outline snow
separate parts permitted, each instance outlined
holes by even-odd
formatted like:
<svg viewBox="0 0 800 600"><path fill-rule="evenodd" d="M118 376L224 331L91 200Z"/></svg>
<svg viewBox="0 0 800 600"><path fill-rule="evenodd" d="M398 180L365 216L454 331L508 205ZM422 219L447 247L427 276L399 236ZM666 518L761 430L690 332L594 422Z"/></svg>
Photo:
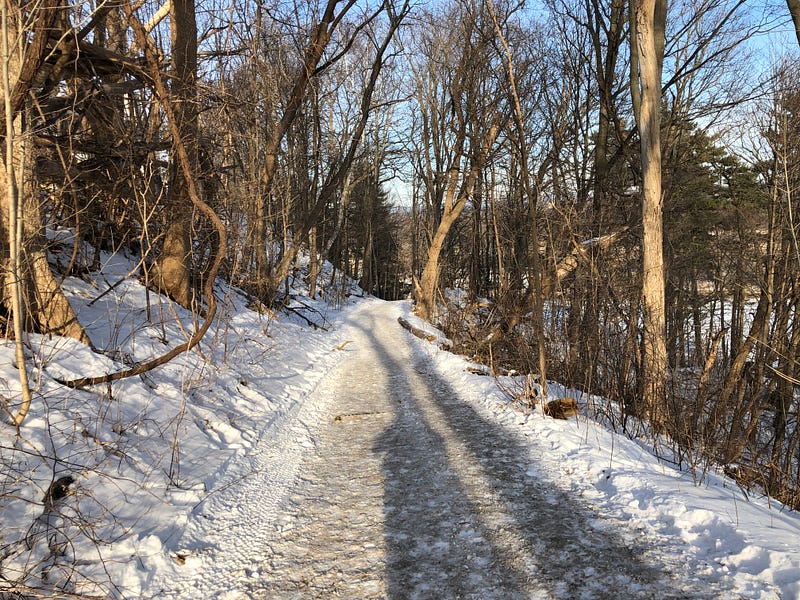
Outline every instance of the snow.
<svg viewBox="0 0 800 600"><path fill-rule="evenodd" d="M76 341L32 335L26 339L35 400L18 438L13 428L0 428L0 458L4 467L0 484L0 595L15 589L41 595L58 592L121 598L242 598L249 582L271 577L260 560L272 535L294 527L286 495L303 475L304 460L313 452L336 398L314 393L335 377L367 311L380 317L381 328L395 327L420 358L478 415L503 427L527 449L528 473L590 507L597 517L591 525L601 531L617 522L627 523L626 539L647 544L674 567L733 598L800 598L800 515L751 491L747 496L721 473L709 472L697 486L691 474L656 458L644 442L626 438L586 418L586 398L578 398L584 410L574 420L558 421L513 405L491 378L467 372L468 361L407 334L395 323L399 315L421 327L408 302L390 303L355 296L303 301L292 306L324 328L314 329L292 312L258 313L248 308L247 298L222 283L216 287L221 306L217 322L198 348L145 375L90 389L72 391L54 380L102 374L157 355L188 338L193 326L192 315L144 288L129 274L135 263L119 255L104 257L103 274L82 280L69 277L63 285L95 345L110 352L96 353ZM20 396L12 343L0 344L0 392L13 412ZM43 498L52 480L68 474L76 478L69 495L46 512ZM480 531L464 530L473 543L482 543ZM572 395L551 384L550 395Z"/></svg>

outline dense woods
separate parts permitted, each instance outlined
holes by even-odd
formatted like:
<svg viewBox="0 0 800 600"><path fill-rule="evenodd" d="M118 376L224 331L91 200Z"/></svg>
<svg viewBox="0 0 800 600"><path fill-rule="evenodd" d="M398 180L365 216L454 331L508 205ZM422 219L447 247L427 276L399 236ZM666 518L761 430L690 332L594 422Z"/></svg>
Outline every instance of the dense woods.
<svg viewBox="0 0 800 600"><path fill-rule="evenodd" d="M335 297L338 279L352 277L367 292L392 300L412 295L419 315L443 326L461 351L496 370L514 369L598 396L597 411L631 435L645 435L637 416L651 423L648 435L673 445L682 461L699 473L713 463L795 507L800 507L799 398L800 225L793 199L800 188L800 92L794 43L767 56L759 42L797 22L797 3L760 5L731 0L548 0L524 4L501 0L269 2L68 3L39 0L2 6L4 176L2 180L2 314L7 335L16 341L19 372L25 376L24 331L70 336L92 345L60 287L60 279L102 269L101 252L125 253L139 262L134 276L198 315L194 336L128 371L66 383L78 387L145 371L192 347L207 332L215 315L214 281L221 278L242 289L263 310L284 303L299 260L308 261L309 294ZM74 230L74 245L49 245L49 231ZM22 428L30 398L7 419ZM323 260L335 266L332 280L318 279Z"/></svg>

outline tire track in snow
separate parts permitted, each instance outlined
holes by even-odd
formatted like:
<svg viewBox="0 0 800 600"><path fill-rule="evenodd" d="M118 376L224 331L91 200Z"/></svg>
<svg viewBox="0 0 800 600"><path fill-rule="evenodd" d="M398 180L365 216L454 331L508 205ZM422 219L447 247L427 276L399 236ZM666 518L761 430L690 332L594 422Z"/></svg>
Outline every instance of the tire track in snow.
<svg viewBox="0 0 800 600"><path fill-rule="evenodd" d="M300 396L284 410L275 414L271 420L262 424L262 431L252 451L241 459L232 459L224 474L226 482L194 509L181 538L179 555L186 561L148 583L148 589L153 590L153 598L196 599L235 599L248 597L241 593L250 578L260 576L253 563L268 550L267 543L278 529L287 491L297 480L303 456L314 449L313 435L326 411L326 396L322 395L311 401L300 387L289 385L284 392L288 394L294 393ZM329 368L338 360L335 356L328 365L316 365L319 371ZM245 389L248 397L262 398L262 394Z"/></svg>

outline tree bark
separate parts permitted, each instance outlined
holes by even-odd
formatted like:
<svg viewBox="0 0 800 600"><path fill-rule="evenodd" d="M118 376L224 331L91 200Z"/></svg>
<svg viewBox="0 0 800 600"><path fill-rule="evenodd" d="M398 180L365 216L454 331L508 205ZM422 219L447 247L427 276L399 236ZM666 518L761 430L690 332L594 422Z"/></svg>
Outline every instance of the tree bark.
<svg viewBox="0 0 800 600"><path fill-rule="evenodd" d="M4 99L6 143L5 163L6 183L6 193L5 198L8 208L9 286L13 315L13 329L15 344L15 356L21 390L22 402L17 414L11 418L11 423L19 428L30 409L32 397L29 385L22 338L23 331L21 286L20 282L21 266L18 222L20 218L18 206L18 186L16 180L15 160L17 156L15 145L15 129L13 117L9 71L12 65L9 40L12 29L8 3L3 2L2 8L2 84Z"/></svg>
<svg viewBox="0 0 800 600"><path fill-rule="evenodd" d="M787 5L792 18L798 43L800 45L800 0L787 0Z"/></svg>
<svg viewBox="0 0 800 600"><path fill-rule="evenodd" d="M422 319L429 320L435 315L435 296L440 273L439 260L444 243L450 230L460 215L466 205L466 197L463 197L449 208L446 208L432 239L428 250L424 268L419 280L414 280L415 290L415 311Z"/></svg>
<svg viewBox="0 0 800 600"><path fill-rule="evenodd" d="M191 309L193 300L192 283L192 241L193 207L189 196L187 179L182 170L173 147L170 165L170 181L168 202L170 219L165 233L163 249L155 265L152 281L158 290L167 294L183 307ZM193 0L174 0L169 3L171 23L172 65L172 95L176 125L187 151L192 175L197 173L198 154L197 149L198 128L196 98L197 52L197 25Z"/></svg>
<svg viewBox="0 0 800 600"><path fill-rule="evenodd" d="M438 285L440 270L439 263L441 252L450 230L464 209L475 185L479 171L483 166L486 157L497 137L499 129L496 124L490 125L477 156L472 159L470 170L459 189L458 182L460 174L460 165L463 158L466 135L465 127L462 123L456 143L457 148L448 176L448 185L441 219L431 240L422 274L414 283L416 304L415 311L423 319L430 320L435 312L435 296Z"/></svg>
<svg viewBox="0 0 800 600"><path fill-rule="evenodd" d="M604 17L599 0L593 0L591 7L591 31L595 60L596 78L600 103L598 111L598 129L594 152L593 205L595 219L593 235L598 235L601 228L601 217L611 164L609 160L609 136L612 118L616 109L614 101L614 84L619 53L624 39L625 5L624 0L612 0L611 5L610 18L607 26L602 22ZM606 32L605 44L601 34L602 30Z"/></svg>
<svg viewBox="0 0 800 600"><path fill-rule="evenodd" d="M19 31L24 17L16 8L10 12L7 24L9 39L17 40L16 46L10 49L7 78L11 92L3 109L5 117L2 123L3 134L8 127L16 128L12 156L5 156L14 163L16 182L4 177L0 183L2 223L0 234L6 242L12 238L9 219L9 186L17 186L18 201L22 209L22 218L15 227L16 240L19 251L18 279L5 274L2 279L2 301L14 312L12 299L17 293L20 300L19 315L27 330L36 329L42 333L68 336L90 345L90 340L53 275L46 258L46 242L39 200L32 177L32 161L27 133L23 128L20 114L24 109L24 101L48 53L46 41L56 20L56 14L61 7L56 1L50 1L37 9L37 15L32 19L31 32ZM1 259L8 262L8 243L4 243ZM30 42L27 46L18 40L24 39L23 33L30 34Z"/></svg>
<svg viewBox="0 0 800 600"><path fill-rule="evenodd" d="M664 425L666 417L666 382L667 370L664 261L663 256L663 211L660 132L661 66L663 62L664 30L665 0L637 0L635 7L639 73L637 81L631 81L631 87L640 90L641 104L637 122L640 137L642 176L642 213L643 235L642 241L643 269L642 294L643 318L643 341L644 347L642 415L658 428Z"/></svg>

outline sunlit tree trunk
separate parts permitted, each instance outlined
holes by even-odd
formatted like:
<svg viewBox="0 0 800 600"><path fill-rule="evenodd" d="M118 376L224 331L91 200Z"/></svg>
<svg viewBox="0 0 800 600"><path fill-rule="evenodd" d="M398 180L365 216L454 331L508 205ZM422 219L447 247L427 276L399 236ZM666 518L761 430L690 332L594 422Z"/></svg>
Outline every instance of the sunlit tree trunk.
<svg viewBox="0 0 800 600"><path fill-rule="evenodd" d="M170 218L165 234L163 249L157 261L154 281L157 287L187 309L192 307L192 233L193 209L188 190L188 184L175 156L170 162L169 211ZM197 50L197 27L193 0L171 0L172 74L172 90L174 111L176 123L190 160L192 172L197 173L197 146L198 132L196 98Z"/></svg>
<svg viewBox="0 0 800 600"><path fill-rule="evenodd" d="M638 59L638 80L631 81L631 86L639 90L641 103L637 118L641 146L642 186L642 213L643 235L642 241L643 269L642 294L644 346L642 416L649 419L656 427L663 425L666 417L666 402L665 393L667 368L665 301L665 280L663 250L663 213L660 128L661 94L661 68L663 59L666 0L637 0L634 5Z"/></svg>
<svg viewBox="0 0 800 600"><path fill-rule="evenodd" d="M466 205L466 197L456 198L457 189L465 137L467 133L462 129L458 135L456 143L457 148L453 163L448 171L448 181L443 210L441 217L429 245L422 272L418 280L414 280L414 288L415 310L422 319L430 320L435 312L435 296L440 274L439 260L444 243L450 230L460 215Z"/></svg>
<svg viewBox="0 0 800 600"><path fill-rule="evenodd" d="M17 160L15 144L16 133L11 102L11 89L9 71L12 67L9 39L13 30L10 17L8 3L2 2L2 57L2 84L4 100L6 135L5 157L6 189L5 200L7 204L8 260L8 287L10 295L15 343L15 355L22 395L22 403L16 415L11 418L12 424L18 427L22 424L30 408L32 396L28 381L22 338L23 329L22 318L22 300L20 279L21 269L19 235L22 229L18 227L20 220L18 205L18 185L16 179L15 161Z"/></svg>
<svg viewBox="0 0 800 600"><path fill-rule="evenodd" d="M459 150L455 154L455 159L449 171L447 189L442 216L431 240L422 274L415 284L416 313L426 320L431 318L435 311L435 296L439 281L441 253L450 230L463 211L476 183L479 170L483 168L485 157L493 145L500 129L495 125L489 127L477 155L472 160L469 169L460 186L458 184L466 132L460 132Z"/></svg>
<svg viewBox="0 0 800 600"><path fill-rule="evenodd" d="M800 0L787 0L787 5L791 15L793 22L797 39L800 45Z"/></svg>
<svg viewBox="0 0 800 600"><path fill-rule="evenodd" d="M12 237L10 216L10 198L15 197L21 217L14 226L17 251L17 277L4 274L2 282L2 302L14 312L12 298L18 297L20 303L17 318L22 319L26 330L36 329L41 332L67 336L89 344L89 339L54 276L47 261L44 225L36 185L32 178L32 160L27 132L23 128L22 112L32 85L48 54L47 41L55 25L57 12L63 9L57 0L51 0L37 7L37 13L28 17L28 31L19 30L24 17L15 5L9 5L5 26L9 41L9 57L6 74L9 91L4 104L2 130L9 128L14 142L6 153L6 162L12 161L16 182L3 177L0 185L3 249L1 258L7 266L9 258L9 242ZM16 185L16 190L9 189L9 184ZM4 273L12 273L7 267Z"/></svg>

